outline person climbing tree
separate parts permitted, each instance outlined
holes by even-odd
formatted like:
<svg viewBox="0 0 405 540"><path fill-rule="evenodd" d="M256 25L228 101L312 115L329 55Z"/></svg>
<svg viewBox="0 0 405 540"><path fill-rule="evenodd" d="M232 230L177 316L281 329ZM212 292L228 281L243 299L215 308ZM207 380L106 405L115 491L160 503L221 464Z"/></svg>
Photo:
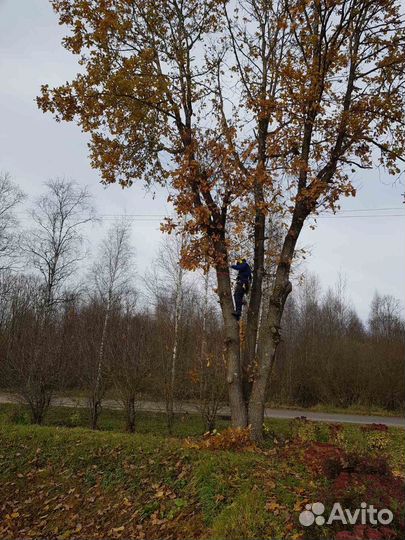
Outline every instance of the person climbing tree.
<svg viewBox="0 0 405 540"><path fill-rule="evenodd" d="M234 294L235 309L232 313L236 318L239 322L242 312L242 309L244 296L248 293L250 284L252 278L252 274L251 269L245 258L237 260L236 264L232 265L231 268L238 271L238 274L235 287Z"/></svg>

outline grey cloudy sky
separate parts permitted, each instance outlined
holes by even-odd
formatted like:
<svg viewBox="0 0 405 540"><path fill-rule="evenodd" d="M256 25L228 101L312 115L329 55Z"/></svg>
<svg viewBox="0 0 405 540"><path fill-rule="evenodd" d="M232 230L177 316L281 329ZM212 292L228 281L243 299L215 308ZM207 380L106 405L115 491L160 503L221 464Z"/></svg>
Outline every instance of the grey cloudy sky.
<svg viewBox="0 0 405 540"><path fill-rule="evenodd" d="M45 115L37 109L34 99L43 83L54 85L70 80L77 71L77 59L64 50L60 43L63 32L47 0L0 0L0 70L1 74L0 97L0 170L9 172L28 195L30 200L40 193L44 180L59 176L67 176L90 188L99 214L165 214L168 210L165 190L159 190L154 198L139 186L124 191L117 186L104 187L100 185L98 173L90 167L85 137L76 125L55 122L49 114ZM405 294L404 266L405 260L405 206L401 195L405 189L402 183L393 181L386 173L377 170L363 172L356 177L357 197L342 201L342 213L334 217L320 217L315 232L306 227L300 245L310 249L311 254L305 262L305 269L318 274L324 287L334 286L340 273L346 277L348 295L362 318L366 319L371 298L376 290L383 294L391 294L403 302ZM136 249L138 270L142 272L150 265L161 238L157 221L134 221L132 227L133 241ZM88 232L97 243L108 223L108 219L104 219L101 225ZM29 222L22 212L22 225ZM395 209L385 211L375 210L382 208Z"/></svg>

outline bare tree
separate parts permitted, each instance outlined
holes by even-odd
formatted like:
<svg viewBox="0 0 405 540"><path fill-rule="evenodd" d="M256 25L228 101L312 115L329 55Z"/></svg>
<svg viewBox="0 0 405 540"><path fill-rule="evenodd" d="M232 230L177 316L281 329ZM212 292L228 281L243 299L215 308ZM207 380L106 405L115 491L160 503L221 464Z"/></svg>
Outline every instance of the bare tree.
<svg viewBox="0 0 405 540"><path fill-rule="evenodd" d="M34 267L42 275L44 294L44 305L48 311L60 301L62 287L76 269L78 263L84 258L82 227L95 219L94 211L91 202L91 198L87 188L83 188L73 181L59 178L46 182L47 192L39 198L31 212L31 215L35 225L28 235L24 245L24 249Z"/></svg>
<svg viewBox="0 0 405 540"><path fill-rule="evenodd" d="M35 226L27 235L23 245L24 251L35 269L39 271L39 275L35 297L35 304L26 313L27 324L23 330L27 335L28 348L24 346L25 353L14 356L15 365L19 365L20 374L18 391L31 407L34 421L40 423L43 419L55 390L59 386L64 370L64 361L58 336L61 326L56 307L64 301L63 286L76 269L76 265L83 257L82 242L82 226L94 218L89 194L85 188L80 188L75 182L57 178L46 183L47 191L38 200L31 213Z"/></svg>
<svg viewBox="0 0 405 540"><path fill-rule="evenodd" d="M42 310L42 293L39 280L35 278L23 276L18 276L13 280L12 288L8 293L7 312L2 320L6 331L4 355L6 366L5 373L9 386L29 406L32 422L41 424L51 401L51 397L57 386L62 373L61 366L63 362L58 346L60 339L59 331L60 327L56 319L49 320L45 331L43 323Z"/></svg>
<svg viewBox="0 0 405 540"><path fill-rule="evenodd" d="M370 330L374 338L378 340L392 340L403 332L403 323L401 320L401 312L400 303L397 299L390 295L380 295L375 292L371 305L371 311L369 319L369 324Z"/></svg>
<svg viewBox="0 0 405 540"><path fill-rule="evenodd" d="M172 341L170 345L165 352L165 387L164 389L168 432L172 432L174 420L174 401L176 393L176 379L178 366L179 350L179 344L181 333L181 319L185 292L184 287L185 275L183 267L181 265L181 254L184 240L180 237L172 237L163 242L155 262L153 276L147 276L148 288L155 298L156 305L161 307L169 301L171 313L168 314L167 324L171 326Z"/></svg>
<svg viewBox="0 0 405 540"><path fill-rule="evenodd" d="M12 181L9 173L0 173L0 270L11 267L15 261L18 235L16 234L17 220L15 214L15 208L21 203L25 196L21 190Z"/></svg>
<svg viewBox="0 0 405 540"><path fill-rule="evenodd" d="M136 428L136 414L141 392L147 390L150 372L150 344L153 339L151 322L147 314L141 314L135 315L132 310L126 309L124 314L112 321L111 336L108 342L108 354L111 359L111 367L110 371L112 384L124 409L126 418L126 431L133 433Z"/></svg>
<svg viewBox="0 0 405 540"><path fill-rule="evenodd" d="M130 231L128 222L122 221L113 224L100 246L98 259L94 265L92 271L96 299L102 304L104 312L101 335L99 345L95 372L93 378L89 403L91 415L91 427L97 430L98 419L101 412L102 402L106 389L106 385L103 376L105 365L105 353L107 336L111 314L114 309L119 309L125 296L129 294L132 288L131 281L133 277L134 263L133 264L134 254L130 244Z"/></svg>

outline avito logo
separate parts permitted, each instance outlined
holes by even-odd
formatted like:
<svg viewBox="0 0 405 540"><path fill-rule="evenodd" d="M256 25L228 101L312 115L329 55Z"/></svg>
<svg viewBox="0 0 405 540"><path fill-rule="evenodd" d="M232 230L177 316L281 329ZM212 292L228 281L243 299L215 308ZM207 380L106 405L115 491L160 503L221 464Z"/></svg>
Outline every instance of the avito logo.
<svg viewBox="0 0 405 540"><path fill-rule="evenodd" d="M325 509L324 503L319 502L305 505L305 510L300 513L299 520L302 525L307 527L316 524L320 526L326 524L328 525L335 522L340 522L345 525L349 524L353 525L358 523L375 525L379 524L383 525L387 525L391 523L393 519L393 514L391 510L387 509L383 509L379 510L372 505L368 505L364 502L361 503L360 507L352 511L349 509L343 509L340 503L335 502L327 519L323 516Z"/></svg>

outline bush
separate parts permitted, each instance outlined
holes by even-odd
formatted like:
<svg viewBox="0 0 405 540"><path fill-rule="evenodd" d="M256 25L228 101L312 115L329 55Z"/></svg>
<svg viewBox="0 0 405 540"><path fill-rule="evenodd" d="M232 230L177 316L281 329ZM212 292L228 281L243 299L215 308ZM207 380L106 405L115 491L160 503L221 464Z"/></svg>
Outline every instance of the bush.
<svg viewBox="0 0 405 540"><path fill-rule="evenodd" d="M361 539L405 538L405 519L404 494L405 484L403 478L394 476L387 459L383 454L373 455L367 454L363 451L347 450L347 439L343 448L330 444L315 442L306 445L305 452L305 460L308 466L319 474L323 474L329 481L317 494L317 498L324 503L326 508L332 508L334 503L339 502L343 508L354 510L360 508L362 501L379 509L387 508L393 512L394 518L389 527L380 527L374 528L357 524L352 529L342 530L337 524L335 531L337 536L330 535L340 540ZM367 436L388 437L379 430L366 430ZM333 437L341 439L343 432L339 429L333 429Z"/></svg>
<svg viewBox="0 0 405 540"><path fill-rule="evenodd" d="M382 456L376 457L365 456L353 452L340 457L328 459L325 464L325 472L333 481L322 496L327 506L339 501L346 508L359 508L363 501L379 509L386 508L390 509L394 515L394 519L389 529L382 527L375 529L357 526L351 531L341 531L346 534L335 538L359 539L403 538L405 534L404 482L402 478L394 477L386 459Z"/></svg>
<svg viewBox="0 0 405 540"><path fill-rule="evenodd" d="M326 476L331 479L337 478L341 473L345 473L363 475L371 475L388 476L392 474L387 460L382 456L377 457L373 456L365 456L352 451L351 453L343 454L327 458L324 464L324 471Z"/></svg>

